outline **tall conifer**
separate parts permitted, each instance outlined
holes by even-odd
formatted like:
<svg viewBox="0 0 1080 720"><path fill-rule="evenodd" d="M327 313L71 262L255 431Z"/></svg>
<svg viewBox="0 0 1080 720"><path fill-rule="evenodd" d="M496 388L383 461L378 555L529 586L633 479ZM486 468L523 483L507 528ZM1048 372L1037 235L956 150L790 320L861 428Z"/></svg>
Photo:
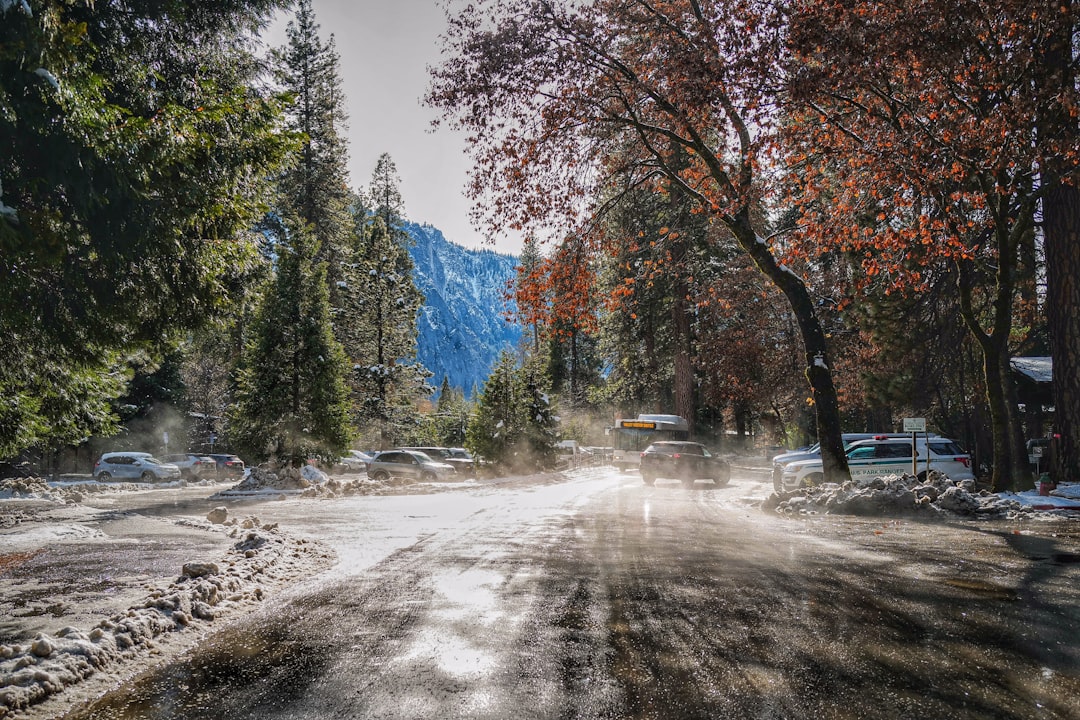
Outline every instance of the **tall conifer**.
<svg viewBox="0 0 1080 720"><path fill-rule="evenodd" d="M349 443L348 398L345 355L332 334L325 262L316 261L318 243L311 234L302 230L289 231L283 225L276 274L258 310L240 370L236 404L230 426L235 447L253 460L274 459L279 465L299 465L309 457L337 458Z"/></svg>
<svg viewBox="0 0 1080 720"><path fill-rule="evenodd" d="M347 123L341 79L338 71L339 61L333 36L325 43L320 38L311 0L300 0L294 20L290 21L287 28L288 44L275 53L277 74L282 87L293 96L294 102L287 116L288 128L301 135L303 143L291 167L279 180L280 205L285 216L298 218L308 225L317 243L317 259L327 262L327 278L336 333L348 315L347 298L343 290L347 287L346 270L351 261L350 236L354 230L350 207L354 200L348 188L346 131Z"/></svg>

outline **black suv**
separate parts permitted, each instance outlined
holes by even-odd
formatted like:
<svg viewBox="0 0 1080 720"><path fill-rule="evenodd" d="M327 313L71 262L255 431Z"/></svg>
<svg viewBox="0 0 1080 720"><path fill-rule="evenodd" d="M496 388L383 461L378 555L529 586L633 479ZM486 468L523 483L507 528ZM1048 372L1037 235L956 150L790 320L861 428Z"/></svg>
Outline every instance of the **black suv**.
<svg viewBox="0 0 1080 720"><path fill-rule="evenodd" d="M726 461L713 455L702 445L694 442L673 441L654 442L641 453L640 471L645 484L652 486L657 478L679 479L686 487L691 487L698 478L712 480L716 486L726 486L730 477L730 467Z"/></svg>

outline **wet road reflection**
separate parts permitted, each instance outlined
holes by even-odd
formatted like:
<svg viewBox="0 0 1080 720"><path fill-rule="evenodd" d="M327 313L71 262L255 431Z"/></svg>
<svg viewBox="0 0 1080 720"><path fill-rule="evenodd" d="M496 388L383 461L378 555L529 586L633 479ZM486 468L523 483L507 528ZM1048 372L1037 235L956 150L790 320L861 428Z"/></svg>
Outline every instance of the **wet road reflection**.
<svg viewBox="0 0 1080 720"><path fill-rule="evenodd" d="M312 516L303 527L333 543L343 560L336 571L217 634L196 651L109 696L71 718L838 718L1080 718L1080 568L1080 541L1075 523L926 523L821 517L793 519L767 515L738 501L749 479L735 477L728 488L643 487L633 476L594 472L560 484L523 484L424 498L370 498L264 509L296 518L299 507Z"/></svg>

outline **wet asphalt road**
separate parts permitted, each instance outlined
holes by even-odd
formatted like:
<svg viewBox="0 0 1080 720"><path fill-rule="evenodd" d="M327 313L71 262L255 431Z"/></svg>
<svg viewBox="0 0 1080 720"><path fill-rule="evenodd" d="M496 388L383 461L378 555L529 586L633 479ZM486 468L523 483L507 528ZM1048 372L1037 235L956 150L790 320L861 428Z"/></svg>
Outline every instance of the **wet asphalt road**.
<svg viewBox="0 0 1080 720"><path fill-rule="evenodd" d="M1080 718L1080 522L927 523L826 517L784 519L752 507L753 496L766 494L765 478L738 474L725 489L700 482L689 492L676 482L645 487L636 476L596 470L565 482L518 483L421 495L264 503L257 514L329 542L342 558L336 569L214 636L198 649L68 718L906 718Z"/></svg>

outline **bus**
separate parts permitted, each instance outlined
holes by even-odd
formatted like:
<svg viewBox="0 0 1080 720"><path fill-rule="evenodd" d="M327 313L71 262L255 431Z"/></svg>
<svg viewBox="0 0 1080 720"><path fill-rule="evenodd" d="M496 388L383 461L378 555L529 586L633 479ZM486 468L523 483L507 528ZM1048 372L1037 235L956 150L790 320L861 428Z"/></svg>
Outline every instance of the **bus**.
<svg viewBox="0 0 1080 720"><path fill-rule="evenodd" d="M640 464L640 453L650 444L655 441L673 440L680 441L689 440L689 426L685 419L676 415L650 414L641 414L635 419L619 419L612 429L613 439L613 464L623 472L630 468L638 468Z"/></svg>

